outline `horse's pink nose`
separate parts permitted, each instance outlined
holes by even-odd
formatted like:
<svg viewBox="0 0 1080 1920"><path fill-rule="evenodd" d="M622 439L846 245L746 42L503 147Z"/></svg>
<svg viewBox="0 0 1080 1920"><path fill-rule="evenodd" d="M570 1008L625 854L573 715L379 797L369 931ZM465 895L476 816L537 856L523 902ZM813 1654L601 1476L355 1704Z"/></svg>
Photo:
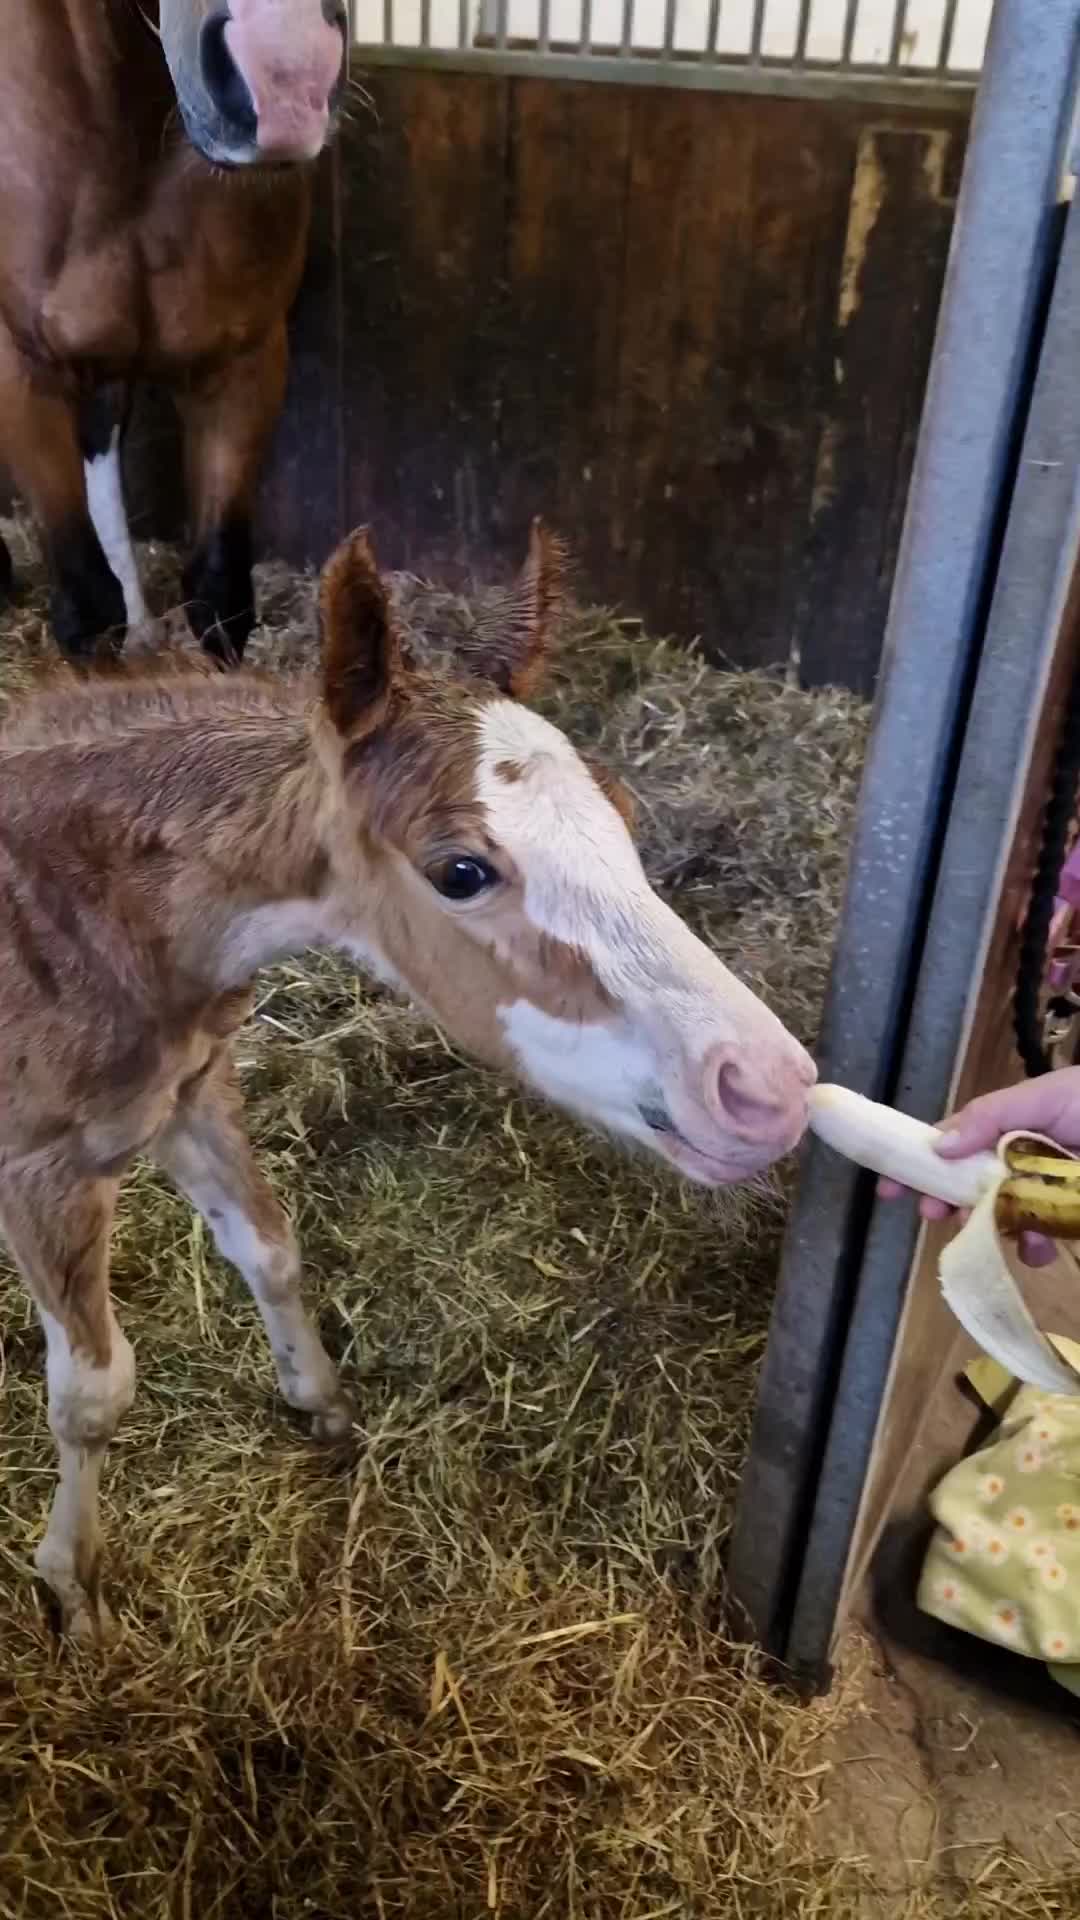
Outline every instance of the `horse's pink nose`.
<svg viewBox="0 0 1080 1920"><path fill-rule="evenodd" d="M793 1041L778 1051L763 1045L760 1049L723 1046L711 1050L705 1069L705 1100L712 1114L721 1125L752 1145L793 1147L805 1130L807 1115L807 1093L816 1078L816 1069L808 1054Z"/></svg>
<svg viewBox="0 0 1080 1920"><path fill-rule="evenodd" d="M202 76L227 136L241 146L254 147L258 160L302 162L316 157L327 139L332 99L341 76L345 50L346 14L336 0L291 0L287 8L278 0L231 0L210 12L201 31Z"/></svg>

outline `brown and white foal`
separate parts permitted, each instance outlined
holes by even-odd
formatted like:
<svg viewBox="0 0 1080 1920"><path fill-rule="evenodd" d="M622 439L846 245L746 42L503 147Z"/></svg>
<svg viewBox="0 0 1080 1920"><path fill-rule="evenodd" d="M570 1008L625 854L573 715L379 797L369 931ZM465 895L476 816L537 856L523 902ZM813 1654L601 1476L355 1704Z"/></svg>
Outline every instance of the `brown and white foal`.
<svg viewBox="0 0 1080 1920"><path fill-rule="evenodd" d="M556 599L558 545L537 527L524 573L455 680L423 674L404 655L366 537L357 533L334 556L321 582L322 670L310 683L180 665L72 681L24 700L0 735L0 1076L8 1096L0 1123L0 1221L45 1326L50 1423L59 1449L60 1484L37 1562L72 1632L93 1637L108 1623L98 1590L98 1485L105 1445L134 1397L134 1355L109 1302L109 1236L120 1180L137 1155L149 1154L207 1219L221 1253L241 1270L264 1321L284 1397L330 1439L349 1431L351 1407L300 1298L298 1250L285 1212L252 1162L229 1045L250 1007L250 980L264 963L311 946L334 947L419 1000L464 1047L601 1127L651 1148L692 1178L714 1185L746 1178L792 1148L803 1132L813 1064L776 1018L708 952L649 887L626 827L619 788L583 762L563 734L517 700L540 666Z"/></svg>

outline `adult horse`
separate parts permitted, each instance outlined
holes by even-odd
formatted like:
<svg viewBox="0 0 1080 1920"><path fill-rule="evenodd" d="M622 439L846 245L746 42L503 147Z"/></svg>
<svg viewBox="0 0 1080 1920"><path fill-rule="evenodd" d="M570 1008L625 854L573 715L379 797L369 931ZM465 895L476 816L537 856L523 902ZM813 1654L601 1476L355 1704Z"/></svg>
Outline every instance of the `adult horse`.
<svg viewBox="0 0 1080 1920"><path fill-rule="evenodd" d="M180 412L193 545L183 582L188 619L205 648L223 660L239 658L254 623L251 526L253 494L263 452L283 398L287 363L286 318L301 277L310 219L311 164L328 139L345 63L346 12L335 0L0 0L0 457L40 525L51 579L53 631L65 653L84 656L145 616L121 487L120 450L134 378L145 375L172 389ZM0 545L0 587L11 582L11 555Z"/></svg>

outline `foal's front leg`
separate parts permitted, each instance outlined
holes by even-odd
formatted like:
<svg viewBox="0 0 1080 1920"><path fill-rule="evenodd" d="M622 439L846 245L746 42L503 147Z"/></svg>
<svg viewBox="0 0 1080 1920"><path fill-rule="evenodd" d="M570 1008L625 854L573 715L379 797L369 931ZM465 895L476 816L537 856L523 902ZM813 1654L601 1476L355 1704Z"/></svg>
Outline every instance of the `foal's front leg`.
<svg viewBox="0 0 1080 1920"><path fill-rule="evenodd" d="M59 1480L45 1535L36 1553L37 1570L59 1600L65 1632L92 1641L106 1636L113 1623L99 1591L101 1541L98 1508L99 1484L106 1446L134 1398L135 1369L133 1352L115 1317L108 1291L108 1247L117 1182L67 1179L57 1170L25 1176L6 1174L0 1186L0 1216L10 1248L37 1306L47 1341L48 1419L59 1451Z"/></svg>
<svg viewBox="0 0 1080 1920"><path fill-rule="evenodd" d="M252 1293L267 1332L283 1396L290 1406L314 1415L313 1429L316 1439L338 1440L350 1431L354 1412L301 1298L299 1253L291 1224L272 1189L255 1164L242 1118L242 1104L228 1057L223 1055L188 1097L182 1098L172 1120L154 1142L152 1156L206 1220L221 1254L237 1268Z"/></svg>

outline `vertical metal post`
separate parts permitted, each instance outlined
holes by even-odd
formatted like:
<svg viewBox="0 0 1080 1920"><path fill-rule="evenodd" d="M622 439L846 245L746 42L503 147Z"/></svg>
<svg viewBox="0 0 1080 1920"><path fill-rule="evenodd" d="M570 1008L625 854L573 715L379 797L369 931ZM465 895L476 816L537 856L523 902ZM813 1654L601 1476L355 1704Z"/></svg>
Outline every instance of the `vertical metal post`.
<svg viewBox="0 0 1080 1920"><path fill-rule="evenodd" d="M942 74L947 73L950 65L958 4L958 0L946 0L944 12L942 20L937 63L937 71Z"/></svg>
<svg viewBox="0 0 1080 1920"><path fill-rule="evenodd" d="M890 609L873 726L818 1057L822 1076L884 1101L896 1092L909 998L917 972L987 607L1027 392L1029 356L1042 312L1055 232L1054 217L1071 108L1080 0L997 0L971 131ZM820 1482L821 1467L872 1208L873 1183L811 1142L790 1222L731 1552L731 1584L761 1638L777 1652L785 1650Z"/></svg>
<svg viewBox="0 0 1080 1920"><path fill-rule="evenodd" d="M752 23L749 57L751 64L757 65L761 63L766 6L767 0L754 0L754 9Z"/></svg>
<svg viewBox="0 0 1080 1920"><path fill-rule="evenodd" d="M796 66L805 65L812 8L812 0L800 0L799 12L793 61Z"/></svg>
<svg viewBox="0 0 1080 1920"><path fill-rule="evenodd" d="M895 0L895 6L888 60L888 65L891 71L898 71L903 66L903 44L906 30L907 0Z"/></svg>
<svg viewBox="0 0 1080 1920"><path fill-rule="evenodd" d="M848 0L844 28L841 58L841 64L846 67L852 65L855 36L858 23L860 0Z"/></svg>

